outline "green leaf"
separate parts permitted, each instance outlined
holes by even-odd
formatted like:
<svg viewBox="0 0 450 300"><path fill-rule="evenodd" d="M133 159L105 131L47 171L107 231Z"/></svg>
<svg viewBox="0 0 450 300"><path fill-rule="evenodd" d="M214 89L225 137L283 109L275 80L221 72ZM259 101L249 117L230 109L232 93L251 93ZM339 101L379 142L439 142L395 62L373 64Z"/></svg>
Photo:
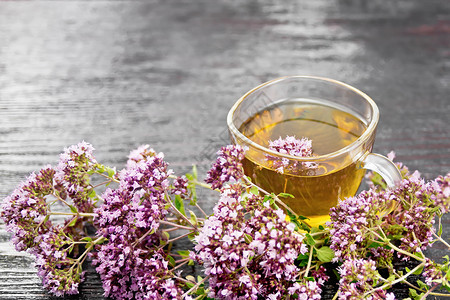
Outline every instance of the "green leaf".
<svg viewBox="0 0 450 300"><path fill-rule="evenodd" d="M301 215L298 215L298 219L301 220L309 220L309 218Z"/></svg>
<svg viewBox="0 0 450 300"><path fill-rule="evenodd" d="M69 209L70 207L71 212L77 214L78 212L77 208L75 206L71 205L69 205Z"/></svg>
<svg viewBox="0 0 450 300"><path fill-rule="evenodd" d="M176 265L175 259L171 256L169 255L167 256L168 260L170 266L175 267Z"/></svg>
<svg viewBox="0 0 450 300"><path fill-rule="evenodd" d="M317 254L317 258L322 262L331 262L331 261L334 257L334 251L330 248L328 246L324 246L319 249L316 249Z"/></svg>
<svg viewBox="0 0 450 300"><path fill-rule="evenodd" d="M310 233L314 233L321 232L318 227L312 227Z"/></svg>
<svg viewBox="0 0 450 300"><path fill-rule="evenodd" d="M102 173L106 171L106 167L104 165L98 164L97 165L97 172ZM87 172L89 173L92 171ZM92 173L90 174L93 174L93 170Z"/></svg>
<svg viewBox="0 0 450 300"><path fill-rule="evenodd" d="M412 274L416 275L420 275L421 274L423 270L423 265L422 267L418 269L414 272ZM412 272L410 271L412 270L407 267L405 267L405 270L408 272L406 273Z"/></svg>
<svg viewBox="0 0 450 300"><path fill-rule="evenodd" d="M96 191L94 189L90 189L89 194L88 192L88 197L92 199L96 197Z"/></svg>
<svg viewBox="0 0 450 300"><path fill-rule="evenodd" d="M80 240L82 241L91 242L92 241L92 237L88 237L90 236L86 237L85 237Z"/></svg>
<svg viewBox="0 0 450 300"><path fill-rule="evenodd" d="M70 248L67 248L68 253L71 254L74 248L75 244L72 244L68 247Z"/></svg>
<svg viewBox="0 0 450 300"><path fill-rule="evenodd" d="M249 245L253 240L253 239L251 235L244 233L244 238L246 243L247 242Z"/></svg>
<svg viewBox="0 0 450 300"><path fill-rule="evenodd" d="M197 225L198 224L198 220L194 212L190 210L189 209L190 216L190 220L193 225Z"/></svg>
<svg viewBox="0 0 450 300"><path fill-rule="evenodd" d="M108 175L108 177L112 178L116 173L116 172L115 168L106 167L106 171Z"/></svg>
<svg viewBox="0 0 450 300"><path fill-rule="evenodd" d="M195 298L197 300L204 299L206 295L205 296L205 291L203 287L198 287L196 291L195 292L196 295L199 295L199 297Z"/></svg>
<svg viewBox="0 0 450 300"><path fill-rule="evenodd" d="M300 226L302 230L308 232L310 231L310 227L306 224L303 222L301 222Z"/></svg>
<svg viewBox="0 0 450 300"><path fill-rule="evenodd" d="M186 215L184 207L184 203L183 200L180 195L175 195L174 204L176 209L184 215Z"/></svg>
<svg viewBox="0 0 450 300"><path fill-rule="evenodd" d="M392 274L385 280L388 282L392 282L396 280L396 276L393 274Z"/></svg>
<svg viewBox="0 0 450 300"><path fill-rule="evenodd" d="M184 259L185 258L189 258L190 251L188 250L180 250L176 252Z"/></svg>
<svg viewBox="0 0 450 300"><path fill-rule="evenodd" d="M428 287L423 281L419 280L416 281L418 285L421 289L427 290L428 288Z"/></svg>
<svg viewBox="0 0 450 300"><path fill-rule="evenodd" d="M278 197L289 198L295 198L292 194L286 193L280 193L279 192Z"/></svg>
<svg viewBox="0 0 450 300"><path fill-rule="evenodd" d="M68 225L66 226L71 227L75 226L76 223L78 218L76 217L74 217L68 224Z"/></svg>
<svg viewBox="0 0 450 300"><path fill-rule="evenodd" d="M309 255L305 254L298 254L300 255L296 258L299 260L304 260L309 258Z"/></svg>
<svg viewBox="0 0 450 300"><path fill-rule="evenodd" d="M409 294L412 298L413 299L420 299L418 294L416 290L411 288L409 288Z"/></svg>
<svg viewBox="0 0 450 300"><path fill-rule="evenodd" d="M382 246L382 244L375 242L373 242L366 247L368 248L377 248Z"/></svg>
<svg viewBox="0 0 450 300"><path fill-rule="evenodd" d="M197 168L195 164L192 166L192 171L193 177L196 181L198 177L198 175Z"/></svg>
<svg viewBox="0 0 450 300"><path fill-rule="evenodd" d="M259 191L257 187L256 186L252 186L249 191L250 193L257 196L259 195Z"/></svg>
<svg viewBox="0 0 450 300"><path fill-rule="evenodd" d="M265 202L269 201L274 200L270 195L265 195L263 199L263 202Z"/></svg>
<svg viewBox="0 0 450 300"><path fill-rule="evenodd" d="M317 243L316 242L313 237L309 234L306 234L306 241L307 245L312 246L313 246Z"/></svg>
<svg viewBox="0 0 450 300"><path fill-rule="evenodd" d="M446 289L446 290L450 292L450 286L447 284L443 284L442 287Z"/></svg>
<svg viewBox="0 0 450 300"><path fill-rule="evenodd" d="M303 260L299 263L299 267L303 267L307 266L308 262L307 260Z"/></svg>
<svg viewBox="0 0 450 300"><path fill-rule="evenodd" d="M195 284L189 281L186 281L185 283L188 289L190 289L194 287L195 285Z"/></svg>

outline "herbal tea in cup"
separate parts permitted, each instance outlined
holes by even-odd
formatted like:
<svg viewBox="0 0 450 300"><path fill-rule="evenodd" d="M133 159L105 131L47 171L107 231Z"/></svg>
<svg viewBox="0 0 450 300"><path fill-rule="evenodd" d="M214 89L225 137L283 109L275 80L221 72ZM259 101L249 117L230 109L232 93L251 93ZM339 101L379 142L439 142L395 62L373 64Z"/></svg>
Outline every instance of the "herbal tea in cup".
<svg viewBox="0 0 450 300"><path fill-rule="evenodd" d="M366 169L371 169L381 174L390 187L402 177L394 164L383 156L371 153L379 116L377 105L368 96L356 89L343 83L329 79L305 76L291 76L277 79L263 84L245 94L230 110L227 120L233 143L248 147L243 164L245 174L251 178L253 182L269 192L291 194L293 198L287 197L282 199L294 212L308 218L307 222L312 226L317 226L329 220L329 209L337 204L339 200L356 194ZM311 153L307 156L294 156L289 151L278 152L272 145L277 142L287 141L286 139L308 141Z"/></svg>

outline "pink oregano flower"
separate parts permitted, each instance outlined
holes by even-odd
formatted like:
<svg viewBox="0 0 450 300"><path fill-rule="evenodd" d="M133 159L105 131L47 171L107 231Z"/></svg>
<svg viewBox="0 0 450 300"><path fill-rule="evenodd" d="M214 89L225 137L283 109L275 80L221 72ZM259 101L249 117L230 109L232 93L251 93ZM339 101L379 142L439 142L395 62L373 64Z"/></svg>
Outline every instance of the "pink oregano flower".
<svg viewBox="0 0 450 300"><path fill-rule="evenodd" d="M313 156L312 147L312 141L305 137L298 139L294 136L287 136L284 139L280 137L273 141L269 141L269 149L276 152L293 156L300 157L309 157ZM277 157L270 155L266 155L266 159L273 162L273 168L275 168L278 173L283 173L286 171L296 173L300 168L315 169L319 166L314 162L301 162L282 157Z"/></svg>

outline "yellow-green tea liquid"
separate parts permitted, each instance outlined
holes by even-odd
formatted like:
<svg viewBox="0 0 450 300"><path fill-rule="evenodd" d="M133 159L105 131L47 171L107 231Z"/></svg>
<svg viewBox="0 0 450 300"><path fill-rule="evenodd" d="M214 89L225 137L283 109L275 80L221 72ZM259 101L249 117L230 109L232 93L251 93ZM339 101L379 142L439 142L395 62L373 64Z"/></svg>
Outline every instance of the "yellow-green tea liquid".
<svg viewBox="0 0 450 300"><path fill-rule="evenodd" d="M284 138L288 135L294 135L298 138L306 137L312 140L312 150L315 155L324 155L337 151L350 144L360 137L366 128L365 124L353 114L336 107L320 104L311 100L291 99L270 107L251 117L241 126L240 131L249 138L260 145L268 147L270 140L274 140L280 137ZM284 202L296 213L309 218L308 223L313 226L325 223L328 219L329 209L337 204L338 199L342 199L349 196L354 196L365 172L347 157L320 165L317 170L301 171L295 174L281 174L271 168L270 162L262 155L253 155L250 150L244 162L244 171L257 184L266 190L277 194L282 192L291 194L296 198L283 198Z"/></svg>

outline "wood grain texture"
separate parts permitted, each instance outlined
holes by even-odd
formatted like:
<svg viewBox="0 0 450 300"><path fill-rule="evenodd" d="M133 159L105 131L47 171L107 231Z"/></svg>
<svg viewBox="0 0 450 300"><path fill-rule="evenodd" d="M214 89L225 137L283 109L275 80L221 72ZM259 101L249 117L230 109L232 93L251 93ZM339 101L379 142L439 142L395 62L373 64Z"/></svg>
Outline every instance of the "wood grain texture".
<svg viewBox="0 0 450 300"><path fill-rule="evenodd" d="M381 118L374 151L385 154L394 149L400 160L412 169L419 169L427 180L450 171L450 135L449 128L450 98L450 6L448 1L432 0L367 1L359 0L270 1L266 0L196 0L94 1L0 1L0 197L4 198L30 173L48 163L55 164L63 147L85 140L95 145L97 159L107 165L123 166L129 151L141 144L149 144L158 151L164 152L168 161L177 174L183 174L195 163L204 175L218 148L228 142L225 118L230 107L247 90L267 80L290 74L325 76L346 82L359 88L371 96L380 108ZM52 299L41 287L30 256L16 252L9 242L4 224L0 222L0 299ZM99 278L91 268L78 296L72 299L103 299ZM211 209L216 199L205 193L201 205ZM432 256L441 257L446 249L431 249ZM447 216L445 239L450 239L450 221Z"/></svg>

